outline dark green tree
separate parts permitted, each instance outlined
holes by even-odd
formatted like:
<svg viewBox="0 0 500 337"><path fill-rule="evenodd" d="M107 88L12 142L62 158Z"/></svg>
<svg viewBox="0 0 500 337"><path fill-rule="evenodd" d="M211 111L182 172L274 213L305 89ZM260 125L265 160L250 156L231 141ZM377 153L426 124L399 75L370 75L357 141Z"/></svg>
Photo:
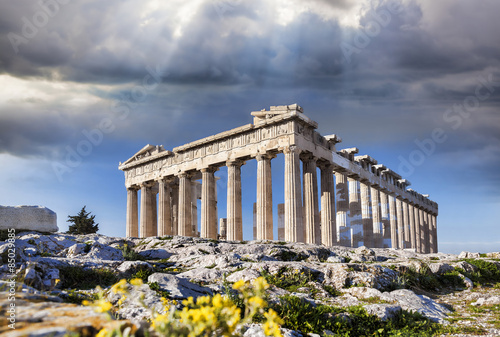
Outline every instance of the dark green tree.
<svg viewBox="0 0 500 337"><path fill-rule="evenodd" d="M86 212L86 206L84 206L76 216L68 216L67 222L74 224L70 225L68 233L71 234L88 234L95 233L99 230L98 225L100 224L95 223L94 218L95 220L95 215L91 215L91 212Z"/></svg>

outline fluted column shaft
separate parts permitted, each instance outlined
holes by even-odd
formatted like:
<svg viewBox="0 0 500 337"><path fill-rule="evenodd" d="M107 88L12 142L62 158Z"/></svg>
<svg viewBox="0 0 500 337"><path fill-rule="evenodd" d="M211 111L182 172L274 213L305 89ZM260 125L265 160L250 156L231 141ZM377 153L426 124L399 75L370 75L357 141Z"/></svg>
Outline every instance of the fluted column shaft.
<svg viewBox="0 0 500 337"><path fill-rule="evenodd" d="M426 228L426 218L424 218L424 211L421 209L419 209L420 234L421 240L421 253L428 253L427 248L428 250L428 234Z"/></svg>
<svg viewBox="0 0 500 337"><path fill-rule="evenodd" d="M404 223L403 216L402 201L398 198L396 198L396 212L397 220L396 218L397 224L397 234L398 248L402 249L405 248L404 243Z"/></svg>
<svg viewBox="0 0 500 337"><path fill-rule="evenodd" d="M309 155L303 156L303 195L304 193L303 202L304 228L304 238L306 243L319 244L321 243L321 236L319 224L318 189L316 167L316 161L317 159Z"/></svg>
<svg viewBox="0 0 500 337"><path fill-rule="evenodd" d="M381 191L380 196L381 202L380 200L381 214L382 228L383 234L382 233L383 240L382 238L383 243L382 247L387 248L391 247L391 226L390 222L389 201L388 194Z"/></svg>
<svg viewBox="0 0 500 337"><path fill-rule="evenodd" d="M127 204L126 227L126 237L138 237L138 203L137 188L129 187L127 190Z"/></svg>
<svg viewBox="0 0 500 337"><path fill-rule="evenodd" d="M335 212L335 194L333 174L332 165L328 164L324 164L321 168L321 243L326 246L333 246L337 244L337 238Z"/></svg>
<svg viewBox="0 0 500 337"><path fill-rule="evenodd" d="M173 184L171 188L172 190L171 196L172 200L171 199L172 207L172 235L178 235L179 231L178 219L179 217L179 187L178 183L174 184Z"/></svg>
<svg viewBox="0 0 500 337"><path fill-rule="evenodd" d="M151 193L151 197L152 217L151 225L146 227L146 237L158 236L157 230L158 226L158 222L157 201L156 193L157 192L152 189Z"/></svg>
<svg viewBox="0 0 500 337"><path fill-rule="evenodd" d="M373 232L373 220L371 216L371 210L370 205L371 207L370 196L370 186L365 182L360 182L360 192L361 208L363 231L363 242L365 246L370 248L374 247Z"/></svg>
<svg viewBox="0 0 500 337"><path fill-rule="evenodd" d="M432 222L434 237L434 253L438 253L438 244L437 227L437 216L433 214L432 214L431 218Z"/></svg>
<svg viewBox="0 0 500 337"><path fill-rule="evenodd" d="M170 186L164 179L160 179L158 183L159 184L158 211L158 224L159 222L158 231L158 236L172 235L172 220L171 207Z"/></svg>
<svg viewBox="0 0 500 337"><path fill-rule="evenodd" d="M272 187L271 164L271 160L273 156L266 154L256 156L257 162L257 240L273 240L273 229L272 206Z"/></svg>
<svg viewBox="0 0 500 337"><path fill-rule="evenodd" d="M360 192L360 188L359 181L353 178L348 178L349 188L349 215L350 219L351 239L351 247L357 247L361 238L360 233L362 230L362 218L361 209Z"/></svg>
<svg viewBox="0 0 500 337"><path fill-rule="evenodd" d="M284 179L285 179L284 185L285 213L285 241L292 242L304 242L303 231L303 218L301 194L300 171L300 165L299 150L294 146L292 146L284 149L285 165Z"/></svg>
<svg viewBox="0 0 500 337"><path fill-rule="evenodd" d="M414 206L415 226L415 236L416 252L421 253L422 253L421 227L420 216L420 209L416 206Z"/></svg>
<svg viewBox="0 0 500 337"><path fill-rule="evenodd" d="M410 204L408 206L409 212L408 217L409 221L410 237L410 247L414 249L418 252L417 250L415 233L415 222L414 205Z"/></svg>
<svg viewBox="0 0 500 337"><path fill-rule="evenodd" d="M236 240L241 241L243 240L242 225L242 199L241 176L241 165L244 163L240 161L227 161L228 173L227 200L227 233L226 240Z"/></svg>
<svg viewBox="0 0 500 337"><path fill-rule="evenodd" d="M427 220L427 224L429 236L428 235L429 239L429 253L435 253L434 248L435 248L434 245L435 244L434 240L435 240L434 236L434 232L432 224L432 215L428 212L426 212Z"/></svg>
<svg viewBox="0 0 500 337"><path fill-rule="evenodd" d="M337 240L341 246L346 246L350 245L348 222L349 202L349 191L347 181L347 176L340 172L335 172L336 192L336 204L337 210L336 214L337 232Z"/></svg>
<svg viewBox="0 0 500 337"><path fill-rule="evenodd" d="M217 239L217 222L215 194L215 178L214 174L215 170L211 168L205 168L201 170L202 174L201 217L201 231L200 236L204 238Z"/></svg>
<svg viewBox="0 0 500 337"><path fill-rule="evenodd" d="M403 248L410 248L410 236L409 221L408 208L408 204L407 202L403 200L402 203L402 218L404 234L404 243Z"/></svg>
<svg viewBox="0 0 500 337"><path fill-rule="evenodd" d="M152 227L153 217L152 199L151 195L152 195L151 185L147 183L143 183L145 184L141 184L141 198L140 221L140 231L139 236L142 238L147 237L148 228Z"/></svg>
<svg viewBox="0 0 500 337"><path fill-rule="evenodd" d="M397 249L398 247L397 227L396 210L396 198L390 195L388 196L389 202L389 212L390 222L391 244L391 248Z"/></svg>
<svg viewBox="0 0 500 337"><path fill-rule="evenodd" d="M191 180L189 175L185 173L181 173L178 177L179 177L179 187L178 224L178 235L185 236L189 236L192 234L191 211Z"/></svg>
<svg viewBox="0 0 500 337"><path fill-rule="evenodd" d="M383 228L381 220L380 193L378 190L371 186L370 192L371 196L372 224L374 247L379 248L383 247L382 239L383 240L382 234L383 232L382 228Z"/></svg>

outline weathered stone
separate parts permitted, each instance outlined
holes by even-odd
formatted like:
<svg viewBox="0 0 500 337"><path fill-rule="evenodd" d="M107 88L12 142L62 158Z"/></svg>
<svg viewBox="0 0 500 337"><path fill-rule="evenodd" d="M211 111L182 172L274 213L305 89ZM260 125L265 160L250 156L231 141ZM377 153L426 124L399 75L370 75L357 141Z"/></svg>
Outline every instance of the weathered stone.
<svg viewBox="0 0 500 337"><path fill-rule="evenodd" d="M472 252L462 251L458 256L459 259L473 259L480 258L480 253L476 252Z"/></svg>
<svg viewBox="0 0 500 337"><path fill-rule="evenodd" d="M252 281L257 278L261 276L259 272L253 269L243 269L245 270L238 271L228 276L227 277L227 281L231 282L235 282L239 280L250 281Z"/></svg>
<svg viewBox="0 0 500 337"><path fill-rule="evenodd" d="M446 263L433 263L429 265L429 269L430 269L432 273L440 275L450 272L454 270L454 267Z"/></svg>
<svg viewBox="0 0 500 337"><path fill-rule="evenodd" d="M85 256L89 259L102 260L116 260L120 261L123 260L123 254L121 250L99 243L94 243L91 248L90 252Z"/></svg>
<svg viewBox="0 0 500 337"><path fill-rule="evenodd" d="M478 267L465 261L461 261L456 264L456 267L462 269L466 272L469 273L473 273L478 271L479 269Z"/></svg>
<svg viewBox="0 0 500 337"><path fill-rule="evenodd" d="M400 306L399 305L377 304L370 304L372 305L368 305L364 306L364 307L368 314L374 315L378 317L382 320L385 321L393 318L402 310Z"/></svg>
<svg viewBox="0 0 500 337"><path fill-rule="evenodd" d="M208 294L212 294L212 292L209 288L205 287L192 283L188 280L184 278L178 277L170 274L154 273L148 277L148 283L157 282L163 290L169 291L171 298L178 299L184 299L190 297L196 298L199 296L203 296Z"/></svg>
<svg viewBox="0 0 500 337"><path fill-rule="evenodd" d="M383 294L378 290L373 288L363 287L351 287L353 288L342 289L342 292L345 293L349 294L359 299L366 299L375 297L378 298Z"/></svg>
<svg viewBox="0 0 500 337"><path fill-rule="evenodd" d="M446 317L452 312L442 305L437 303L429 297L422 295L417 295L410 290L406 289L399 289L401 290L396 290L389 293L383 293L380 299L391 301L396 301L397 303L403 310L414 311L418 312L434 321L442 323Z"/></svg>
<svg viewBox="0 0 500 337"><path fill-rule="evenodd" d="M43 232L58 232L56 213L46 207L40 206L0 206L0 230L14 229L18 232L22 230L31 230Z"/></svg>
<svg viewBox="0 0 500 337"><path fill-rule="evenodd" d="M140 261L126 261L121 264L120 265L117 269L123 276L124 277L129 277L141 270L151 270L154 268L148 262Z"/></svg>

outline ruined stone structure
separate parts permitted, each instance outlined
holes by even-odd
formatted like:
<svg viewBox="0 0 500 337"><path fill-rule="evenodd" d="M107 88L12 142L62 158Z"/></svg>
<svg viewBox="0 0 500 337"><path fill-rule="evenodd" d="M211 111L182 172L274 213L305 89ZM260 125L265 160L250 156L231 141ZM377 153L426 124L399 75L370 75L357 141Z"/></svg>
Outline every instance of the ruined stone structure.
<svg viewBox="0 0 500 337"><path fill-rule="evenodd" d="M250 160L257 160L257 196L255 206L255 240L273 240L273 215L271 161L279 153L284 153L284 207L280 207L283 226L279 232L285 241L314 243L329 246L333 245L404 248L411 248L424 253L437 252L437 232L436 221L438 206L426 196L407 188L411 183L367 155L357 156L358 148L336 150L336 144L342 141L337 135L322 136L316 132L317 124L306 116L300 106L295 104L286 106L272 106L269 111L252 112L254 119L253 123L195 141L169 151L160 146L148 145L118 167L124 172L127 191L127 214L126 235L130 237L164 235L198 236L218 239L218 226L215 172L222 166L227 166L228 173L227 190L227 213L224 236L228 240L243 240L241 166ZM201 199L201 230L198 235L196 200ZM140 219L138 219L138 193L140 189ZM318 168L320 172L320 184L317 175Z"/></svg>

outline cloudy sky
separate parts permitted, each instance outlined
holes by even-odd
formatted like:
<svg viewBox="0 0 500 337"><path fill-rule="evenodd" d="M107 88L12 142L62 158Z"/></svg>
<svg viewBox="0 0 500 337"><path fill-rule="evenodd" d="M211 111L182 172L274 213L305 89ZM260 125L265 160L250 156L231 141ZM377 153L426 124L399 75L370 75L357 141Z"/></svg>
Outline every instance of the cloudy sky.
<svg viewBox="0 0 500 337"><path fill-rule="evenodd" d="M135 0L83 1L55 0L0 0L0 205L44 205L57 212L59 229L68 230L67 215L76 213L84 205L97 216L102 234L124 236L126 195L123 174L116 167L147 144L162 144L167 149L251 122L250 112L276 105L299 103L309 117L318 122L320 134L339 134L343 140L339 148L355 146L413 182L411 187L439 203L438 232L441 252L500 251L500 37L500 2L493 0L408 0L396 1L342 0L220 0ZM249 163L243 167L245 203L250 206L255 196L255 164ZM219 216L224 217L225 171L221 169L219 185ZM252 215L247 205L244 212L245 239L250 239ZM279 157L273 167L276 192L281 186ZM274 204L282 202L282 193L274 192Z"/></svg>

